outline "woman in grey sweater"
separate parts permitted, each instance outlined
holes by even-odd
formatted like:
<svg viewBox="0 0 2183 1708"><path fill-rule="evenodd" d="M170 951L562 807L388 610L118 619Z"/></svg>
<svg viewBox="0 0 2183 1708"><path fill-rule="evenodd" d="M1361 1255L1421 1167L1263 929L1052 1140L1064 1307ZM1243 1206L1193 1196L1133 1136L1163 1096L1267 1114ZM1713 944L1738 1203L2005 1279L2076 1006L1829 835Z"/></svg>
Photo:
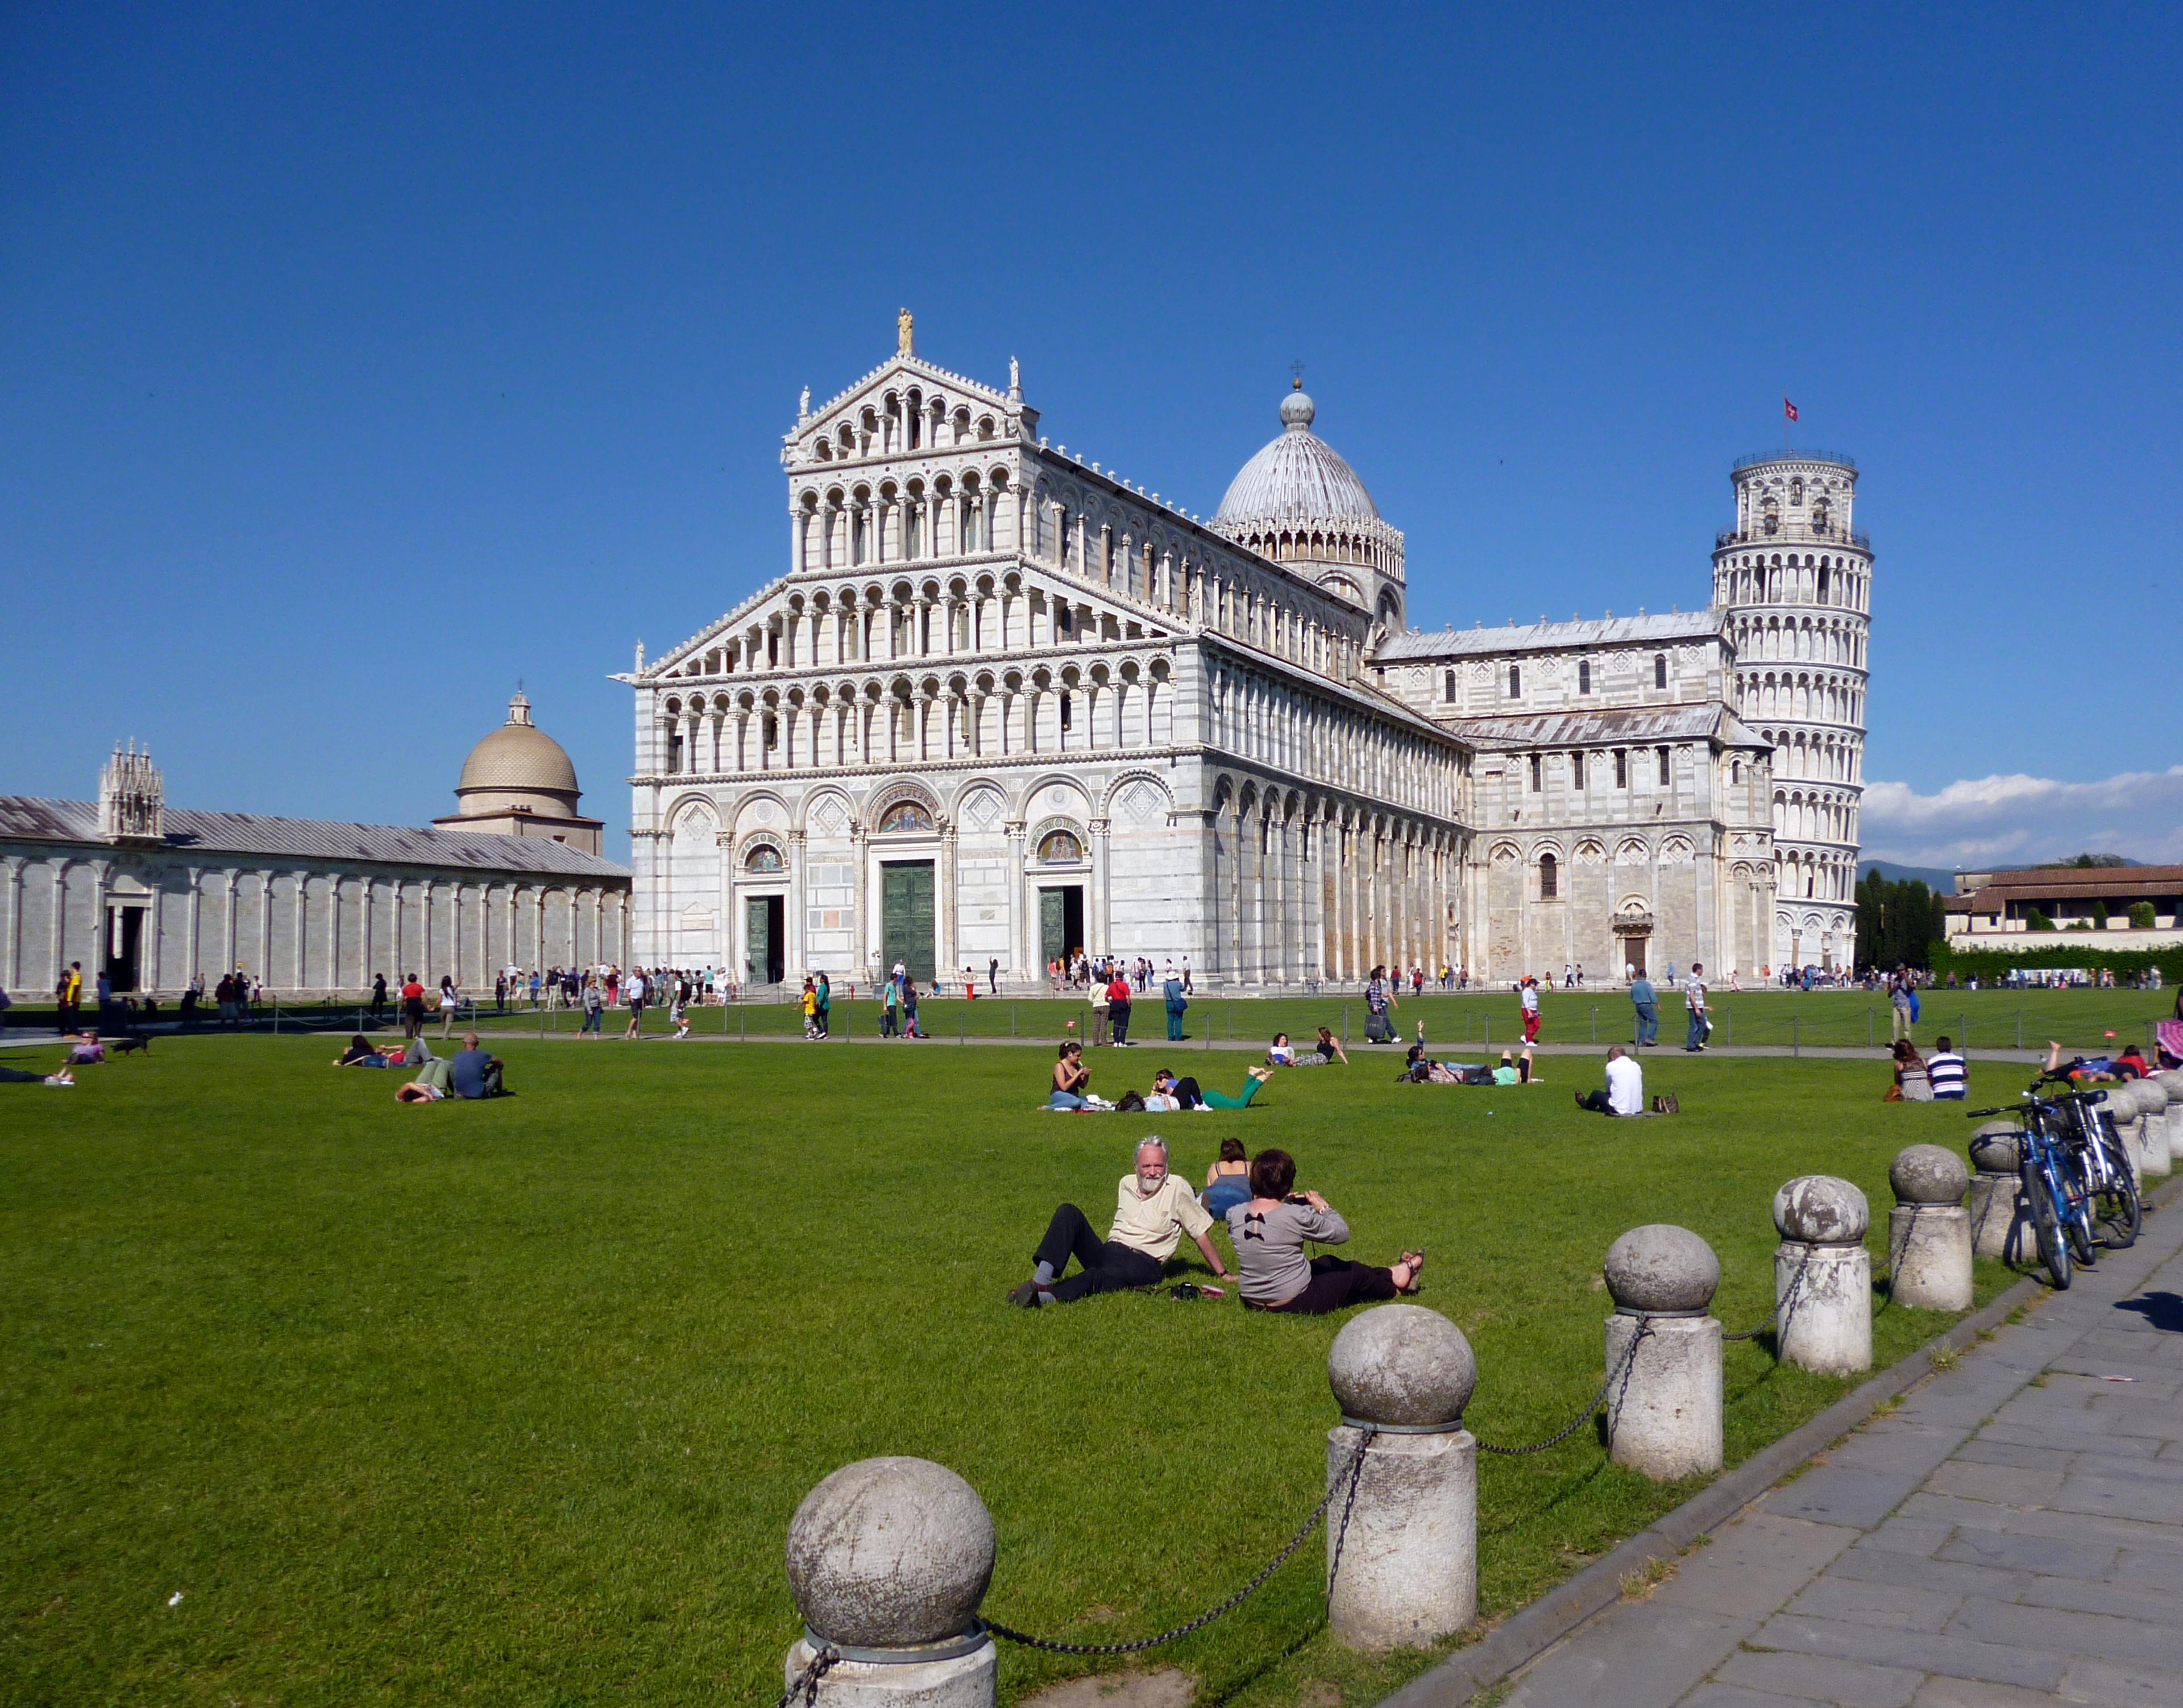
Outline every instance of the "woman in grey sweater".
<svg viewBox="0 0 2183 1708"><path fill-rule="evenodd" d="M1253 1197L1227 1210L1242 1302L1247 1307L1298 1314L1325 1314L1358 1302L1383 1300L1415 1292L1425 1255L1422 1250L1406 1251L1391 1267L1375 1267L1329 1255L1308 1258L1302 1249L1306 1239L1335 1245L1347 1242L1351 1233L1345 1219L1315 1191L1294 1193L1295 1160L1280 1149L1266 1149L1251 1160L1249 1177Z"/></svg>

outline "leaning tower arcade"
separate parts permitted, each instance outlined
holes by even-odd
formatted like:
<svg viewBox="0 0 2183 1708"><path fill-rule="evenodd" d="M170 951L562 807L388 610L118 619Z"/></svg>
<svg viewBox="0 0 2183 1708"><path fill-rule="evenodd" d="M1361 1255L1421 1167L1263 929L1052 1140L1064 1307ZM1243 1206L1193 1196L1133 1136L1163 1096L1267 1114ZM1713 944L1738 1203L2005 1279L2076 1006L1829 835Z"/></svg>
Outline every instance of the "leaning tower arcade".
<svg viewBox="0 0 2183 1708"><path fill-rule="evenodd" d="M1714 604L1725 610L1737 660L1734 704L1740 718L1775 746L1774 820L1777 865L1775 966L1847 966L1855 954L1855 905L1872 557L1868 537L1853 530L1854 462L1830 453L1783 451L1747 457L1734 465L1736 526L1718 535L1714 556Z"/></svg>

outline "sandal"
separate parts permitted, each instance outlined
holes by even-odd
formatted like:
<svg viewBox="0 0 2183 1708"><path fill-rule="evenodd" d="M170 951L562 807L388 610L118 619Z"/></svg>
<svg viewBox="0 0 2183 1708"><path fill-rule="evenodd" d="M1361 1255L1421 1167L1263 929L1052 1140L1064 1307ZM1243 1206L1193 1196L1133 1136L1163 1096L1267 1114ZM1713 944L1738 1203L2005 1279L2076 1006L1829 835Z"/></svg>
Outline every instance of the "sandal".
<svg viewBox="0 0 2183 1708"><path fill-rule="evenodd" d="M1419 1289L1418 1282L1425 1258L1425 1255L1422 1249L1403 1253L1398 1260L1398 1266L1407 1266L1410 1272L1409 1283L1398 1288L1399 1292L1406 1295L1416 1294Z"/></svg>

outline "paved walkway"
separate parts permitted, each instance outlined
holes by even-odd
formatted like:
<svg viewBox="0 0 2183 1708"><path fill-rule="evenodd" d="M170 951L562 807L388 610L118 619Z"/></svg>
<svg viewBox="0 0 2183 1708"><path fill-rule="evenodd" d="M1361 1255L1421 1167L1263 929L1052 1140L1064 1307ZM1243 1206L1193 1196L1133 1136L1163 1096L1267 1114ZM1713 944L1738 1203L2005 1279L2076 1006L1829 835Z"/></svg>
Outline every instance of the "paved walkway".
<svg viewBox="0 0 2183 1708"><path fill-rule="evenodd" d="M1508 1708L1791 1708L1816 1702L1882 1708L2012 1708L2058 1703L2175 1708L2183 1703L2183 1199L2147 1221L2143 1238L1970 1352L1721 1529L1645 1600L1623 1600L1531 1663L1505 1699Z"/></svg>

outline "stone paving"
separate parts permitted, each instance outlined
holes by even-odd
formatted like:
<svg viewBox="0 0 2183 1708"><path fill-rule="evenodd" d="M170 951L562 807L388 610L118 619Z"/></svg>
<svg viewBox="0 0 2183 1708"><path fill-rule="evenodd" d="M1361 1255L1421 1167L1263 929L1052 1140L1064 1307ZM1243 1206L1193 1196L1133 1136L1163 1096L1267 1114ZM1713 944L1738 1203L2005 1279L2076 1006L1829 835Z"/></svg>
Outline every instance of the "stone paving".
<svg viewBox="0 0 2183 1708"><path fill-rule="evenodd" d="M1872 1708L2019 1708L2057 1702L2127 1708L2183 1708L2183 1202L2149 1220L2136 1249L2113 1255L1933 1377L1689 1553L1646 1600L1622 1600L1532 1662L1506 1694L1504 1708L1807 1708L1814 1702Z"/></svg>

